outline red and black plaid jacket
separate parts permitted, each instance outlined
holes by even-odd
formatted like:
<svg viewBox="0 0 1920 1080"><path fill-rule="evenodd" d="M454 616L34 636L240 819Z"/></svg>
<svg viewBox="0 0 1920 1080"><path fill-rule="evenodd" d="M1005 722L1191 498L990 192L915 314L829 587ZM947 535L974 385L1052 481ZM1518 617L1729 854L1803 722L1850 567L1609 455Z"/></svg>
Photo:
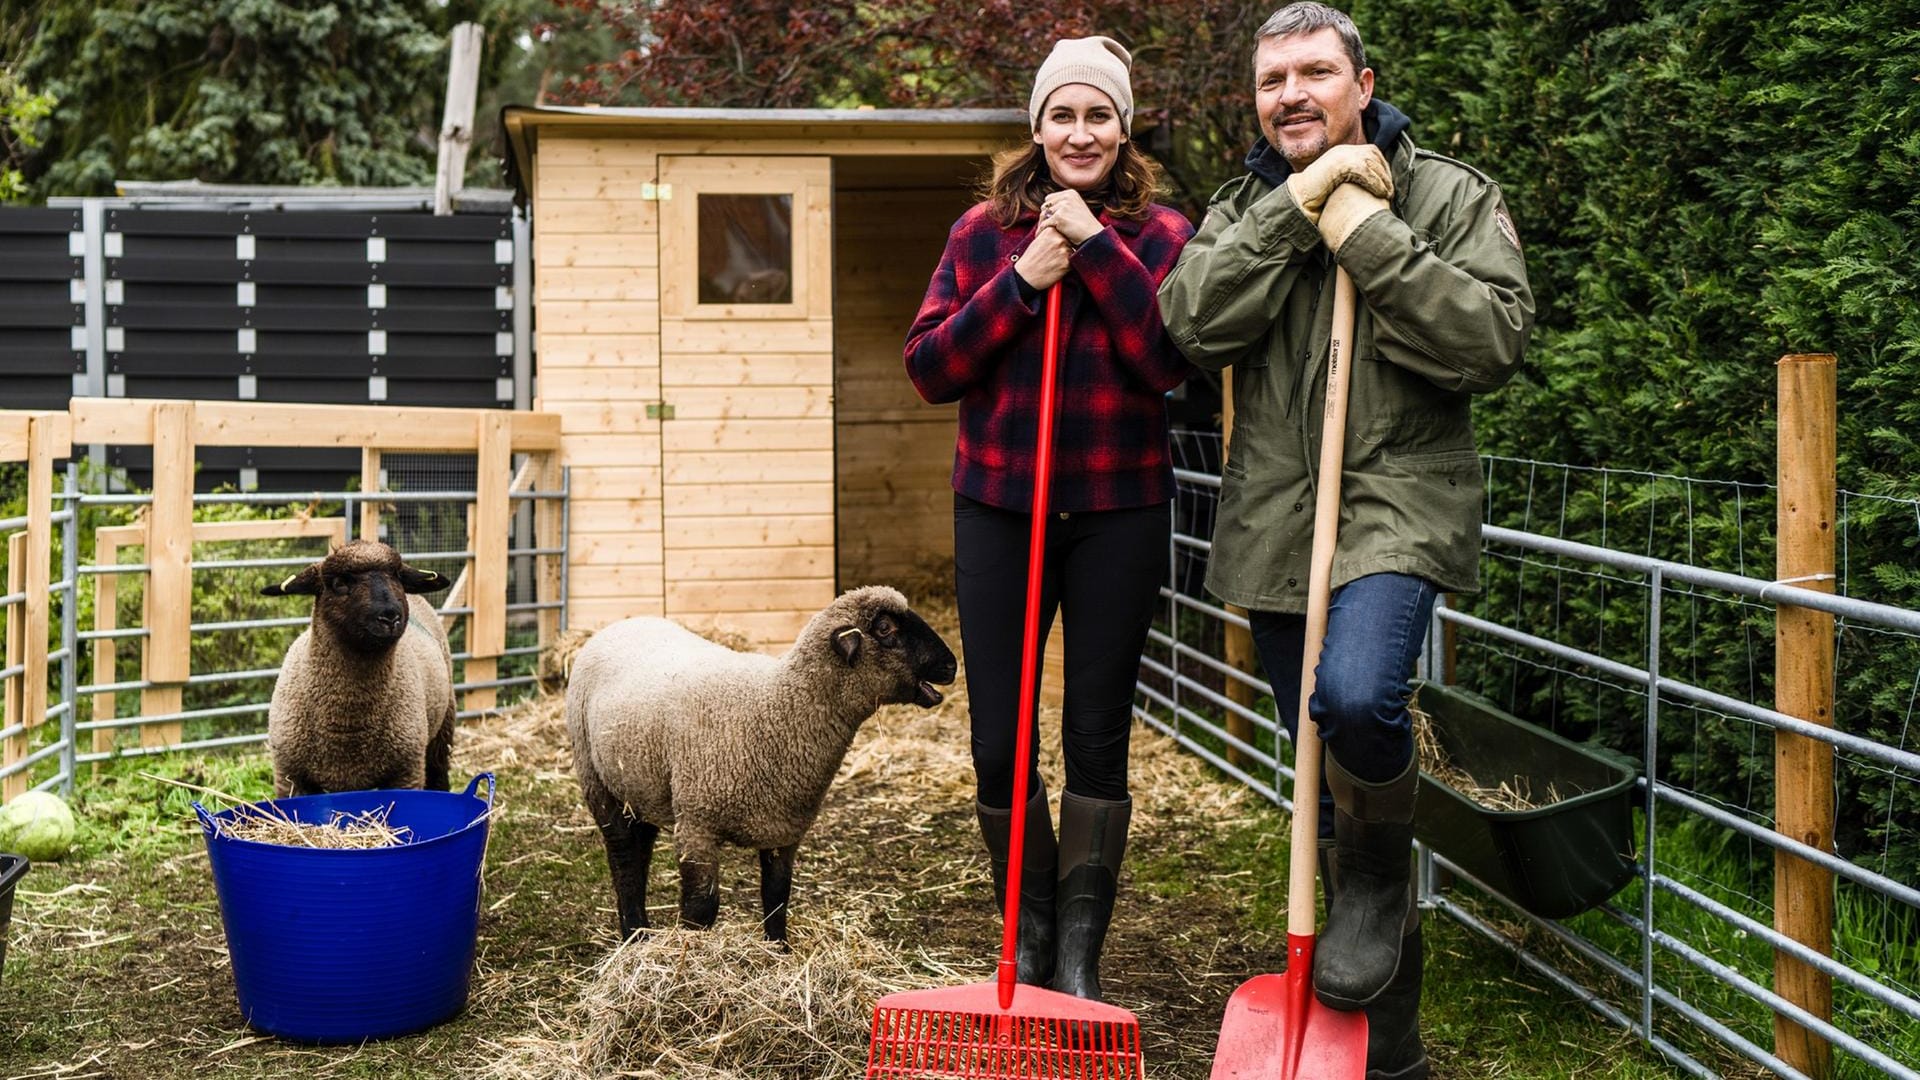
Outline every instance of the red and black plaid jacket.
<svg viewBox="0 0 1920 1080"><path fill-rule="evenodd" d="M1156 204L1143 221L1099 217L1106 227L1074 251L1063 287L1061 348L1050 509L1059 512L1122 509L1167 501L1174 495L1165 393L1179 384L1191 370L1164 330L1155 293L1194 230L1179 212ZM1023 288L1012 262L1032 238L1036 219L1029 215L1005 230L993 222L983 202L957 220L904 348L907 371L920 395L930 403L961 402L953 482L954 490L983 503L1018 512L1031 511L1045 304L1044 294Z"/></svg>

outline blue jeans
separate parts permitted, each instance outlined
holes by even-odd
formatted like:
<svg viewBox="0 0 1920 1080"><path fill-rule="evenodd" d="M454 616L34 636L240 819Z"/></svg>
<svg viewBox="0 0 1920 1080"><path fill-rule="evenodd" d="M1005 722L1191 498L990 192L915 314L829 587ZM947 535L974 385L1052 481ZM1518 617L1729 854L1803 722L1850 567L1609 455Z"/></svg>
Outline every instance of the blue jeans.
<svg viewBox="0 0 1920 1080"><path fill-rule="evenodd" d="M1315 688L1309 707L1327 752L1351 775L1376 784L1399 776L1411 761L1414 753L1411 719L1407 706L1411 691L1410 680L1423 645L1438 590L1424 578L1396 573L1379 573L1359 578L1332 592L1327 632L1316 670ZM1250 611L1252 637L1275 696L1277 712L1290 736L1296 733L1305 624L1304 614ZM1320 828L1323 839L1332 837L1333 804L1323 777Z"/></svg>

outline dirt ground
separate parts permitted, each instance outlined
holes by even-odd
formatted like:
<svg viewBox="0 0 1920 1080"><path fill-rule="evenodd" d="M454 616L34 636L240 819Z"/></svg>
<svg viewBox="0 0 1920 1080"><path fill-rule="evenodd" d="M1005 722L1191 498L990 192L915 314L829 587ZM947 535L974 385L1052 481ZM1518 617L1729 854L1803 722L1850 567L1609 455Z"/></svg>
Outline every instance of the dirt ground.
<svg viewBox="0 0 1920 1080"><path fill-rule="evenodd" d="M411 1077L488 1074L541 1075L528 1047L561 1042L579 1029L583 981L617 943L603 853L569 771L557 699L545 698L464 729L456 750L456 781L485 768L500 778L471 1001L459 1017L422 1035L351 1047L297 1047L247 1029L234 995L219 912L198 830L163 786L133 779L118 783L162 808L150 833L33 870L20 889L0 991L0 1078ZM1140 726L1133 745L1134 835L1103 971L1109 998L1140 1016L1150 1077L1206 1077L1225 998L1248 974L1277 969L1283 957L1286 817ZM794 963L804 963L816 935L851 920L919 966L927 987L990 978L1000 934L973 815L963 683L940 709L886 708L862 730L799 857L793 902ZM1665 1076L1665 1065L1478 939L1451 925L1430 930L1428 1039L1438 1076ZM757 862L744 850L723 867L722 924L757 920ZM676 891L669 858L658 858L653 879L654 925L672 925ZM176 762L171 773L191 779L234 767L231 759ZM858 1038L828 1074L860 1076L866 1053ZM693 1026L659 1036L694 1049L713 1033ZM634 1060L602 1075L675 1076ZM76 809L107 811L82 783ZM1058 762L1050 747L1045 764L1058 791ZM263 783L263 760L241 762ZM1044 712L1042 730L1057 730L1057 715ZM813 1075L773 1069L755 1076Z"/></svg>

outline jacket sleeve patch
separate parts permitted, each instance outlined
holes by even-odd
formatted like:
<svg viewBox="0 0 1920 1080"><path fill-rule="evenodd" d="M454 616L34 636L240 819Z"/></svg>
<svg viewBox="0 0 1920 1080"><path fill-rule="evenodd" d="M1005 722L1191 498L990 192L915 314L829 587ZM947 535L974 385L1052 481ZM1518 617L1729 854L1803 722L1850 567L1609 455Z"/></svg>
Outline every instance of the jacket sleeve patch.
<svg viewBox="0 0 1920 1080"><path fill-rule="evenodd" d="M1521 251L1521 244L1515 227L1505 208L1496 208L1495 217L1496 224L1501 234L1512 246L1517 251Z"/></svg>

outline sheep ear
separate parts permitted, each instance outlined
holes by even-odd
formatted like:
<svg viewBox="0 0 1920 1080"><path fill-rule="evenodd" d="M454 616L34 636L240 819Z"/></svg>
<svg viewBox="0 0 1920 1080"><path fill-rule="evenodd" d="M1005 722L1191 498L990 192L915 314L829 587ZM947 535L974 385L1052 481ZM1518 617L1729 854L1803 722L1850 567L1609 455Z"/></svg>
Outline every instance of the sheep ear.
<svg viewBox="0 0 1920 1080"><path fill-rule="evenodd" d="M835 630L829 637L835 649L847 664L852 665L858 658L865 636L859 628L852 626L846 626Z"/></svg>
<svg viewBox="0 0 1920 1080"><path fill-rule="evenodd" d="M446 588L451 584L448 580L436 572L425 570L419 570L403 565L398 576L405 593L411 594L435 592Z"/></svg>
<svg viewBox="0 0 1920 1080"><path fill-rule="evenodd" d="M320 592L321 580L319 564L313 564L296 574L291 575L276 585L269 585L261 590L261 595L270 596L305 595L316 595Z"/></svg>

